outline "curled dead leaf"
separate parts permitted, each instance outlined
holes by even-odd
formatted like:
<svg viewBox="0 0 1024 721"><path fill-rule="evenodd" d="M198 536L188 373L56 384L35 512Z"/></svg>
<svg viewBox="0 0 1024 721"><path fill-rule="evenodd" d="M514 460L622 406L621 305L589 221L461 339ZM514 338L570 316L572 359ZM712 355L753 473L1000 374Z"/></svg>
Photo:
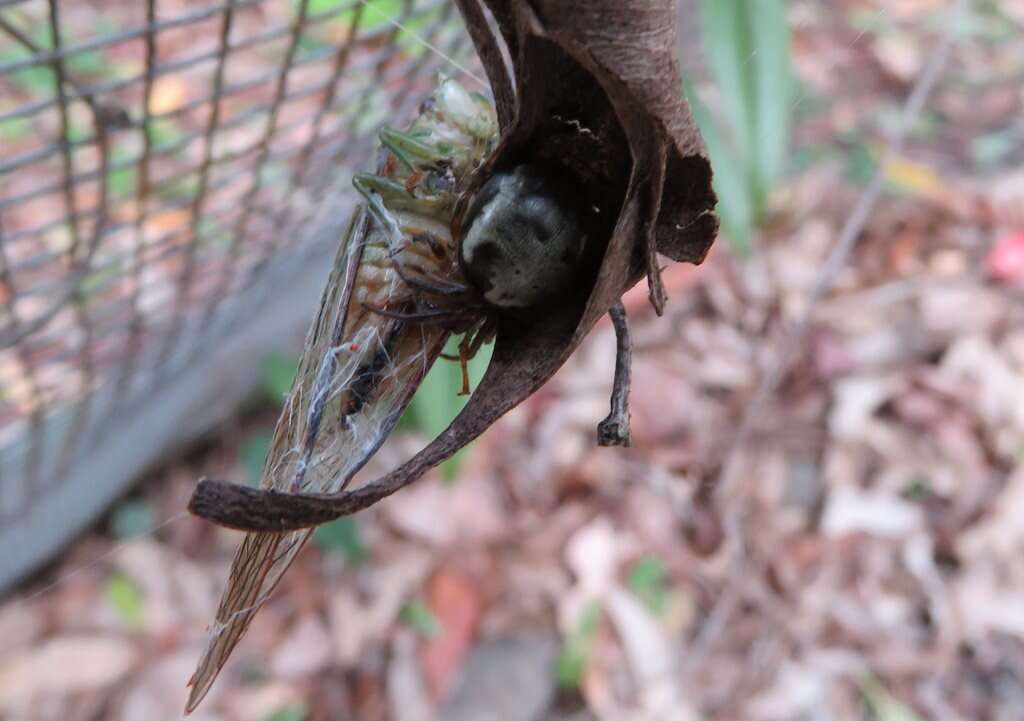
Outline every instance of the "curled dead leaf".
<svg viewBox="0 0 1024 721"><path fill-rule="evenodd" d="M480 0L459 0L458 4L494 91L501 132L498 148L475 175L455 212L453 235L460 238L460 224L470 197L495 173L529 162L569 177L593 210L585 226L592 248L586 293L552 305L526 322L508 319L499 324L492 360L480 384L459 416L431 443L399 468L363 488L338 494L295 494L201 480L188 507L193 513L226 526L247 530L278 532L306 528L361 510L420 478L428 470L448 458L541 387L562 366L600 317L619 305L622 295L646 275L651 303L660 314L666 300L657 254L679 261L701 263L718 229L710 166L703 142L683 94L676 50L676 4L667 0L595 0L582 8L552 0L484 0L497 23L512 68L506 66L500 42L486 22ZM628 443L627 430L604 439L612 443ZM628 412L620 401L619 415Z"/></svg>

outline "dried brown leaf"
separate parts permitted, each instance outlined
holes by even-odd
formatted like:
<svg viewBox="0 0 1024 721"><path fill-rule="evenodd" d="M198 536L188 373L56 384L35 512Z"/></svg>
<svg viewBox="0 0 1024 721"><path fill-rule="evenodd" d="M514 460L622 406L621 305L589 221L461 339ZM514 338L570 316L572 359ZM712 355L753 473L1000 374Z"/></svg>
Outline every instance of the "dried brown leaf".
<svg viewBox="0 0 1024 721"><path fill-rule="evenodd" d="M660 314L665 301L657 253L677 261L702 262L718 230L710 168L703 142L681 90L681 79L676 53L676 4L667 0L602 0L579 6L552 1L487 0L512 61L517 106L512 113L501 53L474 0L459 3L495 91L503 125L501 143L464 193L462 206L491 173L527 162L559 169L571 179L596 211L587 230L595 249L589 294L554 305L527 322L506 320L499 326L492 360L482 381L462 412L434 441L402 466L367 487L341 494L290 494L201 481L189 506L193 513L234 528L277 532L308 527L363 509L421 477L425 472L452 455L538 389L563 365L595 323L646 274L652 303ZM461 213L456 213L454 229L458 238Z"/></svg>

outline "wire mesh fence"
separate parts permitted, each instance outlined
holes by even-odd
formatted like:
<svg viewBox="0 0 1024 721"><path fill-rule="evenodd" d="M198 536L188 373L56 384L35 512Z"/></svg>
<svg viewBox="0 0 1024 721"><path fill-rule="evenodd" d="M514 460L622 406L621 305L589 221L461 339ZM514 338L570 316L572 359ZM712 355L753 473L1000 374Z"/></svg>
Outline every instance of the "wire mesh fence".
<svg viewBox="0 0 1024 721"><path fill-rule="evenodd" d="M347 212L346 169L362 166L370 147L368 137L386 118L406 118L435 84L438 71L456 74L474 60L454 5L436 0L235 0L217 3L152 0L142 3L71 4L52 0L0 0L0 506L0 587L29 572L105 508L159 452L202 431L235 405L257 376L262 353L305 325L325 277Z"/></svg>

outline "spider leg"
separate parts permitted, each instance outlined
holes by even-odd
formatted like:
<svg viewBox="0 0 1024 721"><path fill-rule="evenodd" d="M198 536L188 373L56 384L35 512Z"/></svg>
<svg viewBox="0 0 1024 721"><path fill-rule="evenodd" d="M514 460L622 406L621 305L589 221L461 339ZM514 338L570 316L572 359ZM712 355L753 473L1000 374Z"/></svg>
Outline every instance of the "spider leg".
<svg viewBox="0 0 1024 721"><path fill-rule="evenodd" d="M469 341L467 352L467 357L470 359L474 358L482 345L493 338L493 329L485 322L476 328L471 341Z"/></svg>
<svg viewBox="0 0 1024 721"><path fill-rule="evenodd" d="M432 274L410 274L395 257L392 257L392 263L396 272L405 283L416 290L443 297L453 297L467 295L472 291L471 287L465 284L451 281Z"/></svg>
<svg viewBox="0 0 1024 721"><path fill-rule="evenodd" d="M406 313L393 311L376 304L364 303L363 307L369 311L385 317L411 322L422 322L443 323L470 320L475 315L444 309L436 309Z"/></svg>
<svg viewBox="0 0 1024 721"><path fill-rule="evenodd" d="M462 377L462 387L458 395L461 396L466 396L470 394L470 382L468 370L468 356L464 347L466 338L465 336L459 347L459 359Z"/></svg>
<svg viewBox="0 0 1024 721"><path fill-rule="evenodd" d="M467 362L475 357L482 345L493 338L494 328L485 320L471 331L466 333L459 345L459 355L458 360L462 363L463 381L463 388L460 395L469 395L469 382Z"/></svg>
<svg viewBox="0 0 1024 721"><path fill-rule="evenodd" d="M630 434L628 400L630 385L631 343L628 322L623 305L620 301L608 311L616 333L616 359L612 394L610 402L610 413L598 426L598 445L603 446L615 445L630 446Z"/></svg>

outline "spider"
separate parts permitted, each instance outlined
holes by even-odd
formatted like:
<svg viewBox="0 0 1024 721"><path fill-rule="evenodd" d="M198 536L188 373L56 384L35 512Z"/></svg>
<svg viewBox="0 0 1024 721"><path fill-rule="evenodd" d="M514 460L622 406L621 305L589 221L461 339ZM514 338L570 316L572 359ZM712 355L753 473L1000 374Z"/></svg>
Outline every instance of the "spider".
<svg viewBox="0 0 1024 721"><path fill-rule="evenodd" d="M463 334L456 356L442 354L446 359L459 361L462 368L462 396L469 393L468 361L495 336L502 313L519 314L542 312L544 304L558 300L575 287L586 244L581 219L564 184L530 165L520 165L509 171L494 173L471 200L462 225L464 231L458 245L459 280L405 266L398 258L399 252L392 253L392 264L397 274L413 292L417 307L412 312L398 312L379 304L365 304L370 311L405 321L440 324L452 332ZM434 245L439 243L426 232L412 239Z"/></svg>

